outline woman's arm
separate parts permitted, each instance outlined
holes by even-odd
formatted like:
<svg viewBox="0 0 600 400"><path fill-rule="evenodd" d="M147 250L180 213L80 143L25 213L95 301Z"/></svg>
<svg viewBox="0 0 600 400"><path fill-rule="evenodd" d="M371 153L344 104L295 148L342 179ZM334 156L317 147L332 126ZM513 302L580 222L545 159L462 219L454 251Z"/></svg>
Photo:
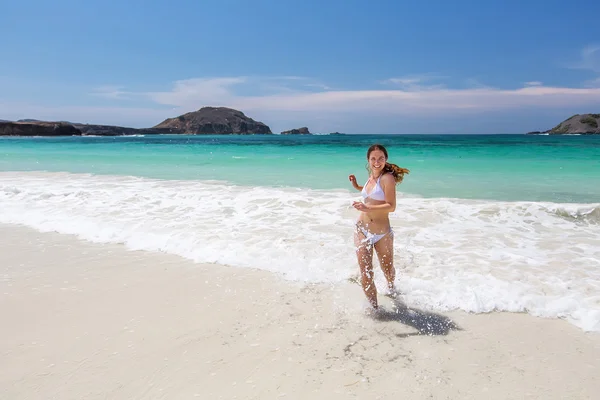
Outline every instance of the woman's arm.
<svg viewBox="0 0 600 400"><path fill-rule="evenodd" d="M359 191L362 191L363 188L364 187L357 184L356 177L354 175L350 175L349 178L350 181L355 189Z"/></svg>

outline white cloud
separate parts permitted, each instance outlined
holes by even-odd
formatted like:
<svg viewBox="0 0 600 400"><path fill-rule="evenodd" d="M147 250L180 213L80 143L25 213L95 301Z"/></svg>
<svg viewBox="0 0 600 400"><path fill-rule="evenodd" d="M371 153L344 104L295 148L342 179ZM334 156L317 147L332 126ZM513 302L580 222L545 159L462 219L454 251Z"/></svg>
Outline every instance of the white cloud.
<svg viewBox="0 0 600 400"><path fill-rule="evenodd" d="M591 88L600 88L600 77L598 77L598 78L586 81L585 84L586 87Z"/></svg>
<svg viewBox="0 0 600 400"><path fill-rule="evenodd" d="M390 78L386 80L383 81L383 83L387 83L399 85L403 86L408 85L415 85L423 81L419 78L409 78L405 77L403 78Z"/></svg>
<svg viewBox="0 0 600 400"><path fill-rule="evenodd" d="M333 88L327 85L322 84L318 83L308 83L304 85L306 87L324 90L332 90Z"/></svg>
<svg viewBox="0 0 600 400"><path fill-rule="evenodd" d="M381 83L394 86L401 89L408 91L415 91L428 90L441 89L447 87L443 84L432 84L431 81L438 80L444 78L444 77L434 74L421 74L419 75L412 75L401 77L396 77L387 79L381 82Z"/></svg>
<svg viewBox="0 0 600 400"><path fill-rule="evenodd" d="M92 91L91 95L111 99L122 99L127 98L130 93L123 91L123 86L107 85L97 87Z"/></svg>
<svg viewBox="0 0 600 400"><path fill-rule="evenodd" d="M558 110L600 106L600 80L590 81L586 87L545 86L542 82L532 81L515 88L494 88L473 80L466 87L454 88L433 81L442 79L432 73L419 76L396 77L380 82L388 85L382 89L380 85L364 90L338 90L313 79L296 76L268 77L228 77L183 79L174 82L171 89L162 91L132 91L122 86L109 85L94 89L94 94L115 100L115 105L110 107L95 107L82 105L65 107L41 106L0 101L1 117L10 119L29 118L124 125L142 127L153 126L166 118L175 116L207 106L225 106L238 109L269 124L270 120L306 121L306 125L321 117L329 118L335 114L337 119L349 116L359 118L375 116L406 119L435 116L436 120L467 113L471 115L510 110L541 109L554 109ZM128 99L131 105L151 104L147 107L117 107L116 100Z"/></svg>
<svg viewBox="0 0 600 400"><path fill-rule="evenodd" d="M493 89L493 88L481 82L480 79L472 77L465 80L465 84L468 88L475 89Z"/></svg>
<svg viewBox="0 0 600 400"><path fill-rule="evenodd" d="M591 70L595 72L600 72L600 45L591 45L586 47L582 50L580 68L585 69Z"/></svg>
<svg viewBox="0 0 600 400"><path fill-rule="evenodd" d="M583 86L587 88L600 88L600 45L596 44L592 44L584 47L581 51L579 60L573 64L569 66L569 68L583 70L591 72L594 76L593 78L583 82Z"/></svg>
<svg viewBox="0 0 600 400"><path fill-rule="evenodd" d="M582 48L579 55L579 59L576 61L567 65L568 68L575 69L591 71L596 73L600 73L600 45L596 44L591 44L593 45L588 45Z"/></svg>
<svg viewBox="0 0 600 400"><path fill-rule="evenodd" d="M204 103L224 104L232 101L235 97L230 87L243 83L247 81L247 77L225 77L223 78L196 78L176 81L172 90L165 92L151 92L146 94L149 98L159 104L182 105L189 105L195 103L206 104Z"/></svg>
<svg viewBox="0 0 600 400"><path fill-rule="evenodd" d="M449 88L443 85L420 85L418 78L392 78L387 81L404 87L381 90L377 89L365 90L336 90L306 91L298 89L265 95L241 94L235 90L243 83L249 82L244 78L194 79L176 82L172 90L165 92L153 92L146 95L159 104L194 110L206 105L224 105L244 110L285 111L311 112L316 111L374 112L401 115L422 111L437 112L460 110L478 111L524 107L561 107L600 103L600 88L577 88L545 86L539 82L534 82L519 88L505 89L488 87L462 88Z"/></svg>

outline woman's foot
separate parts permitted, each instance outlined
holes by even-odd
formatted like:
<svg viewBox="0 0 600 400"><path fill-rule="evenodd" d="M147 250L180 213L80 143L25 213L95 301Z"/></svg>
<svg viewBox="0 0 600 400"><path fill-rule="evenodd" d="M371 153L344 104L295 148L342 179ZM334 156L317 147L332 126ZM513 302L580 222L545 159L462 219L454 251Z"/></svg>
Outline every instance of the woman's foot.
<svg viewBox="0 0 600 400"><path fill-rule="evenodd" d="M399 293L393 284L392 285L388 285L388 286L384 294L384 295L393 299L397 298L399 294Z"/></svg>
<svg viewBox="0 0 600 400"><path fill-rule="evenodd" d="M370 317L375 317L381 313L382 311L381 307L377 305L378 306L373 306L373 305L369 303L364 308L364 315Z"/></svg>

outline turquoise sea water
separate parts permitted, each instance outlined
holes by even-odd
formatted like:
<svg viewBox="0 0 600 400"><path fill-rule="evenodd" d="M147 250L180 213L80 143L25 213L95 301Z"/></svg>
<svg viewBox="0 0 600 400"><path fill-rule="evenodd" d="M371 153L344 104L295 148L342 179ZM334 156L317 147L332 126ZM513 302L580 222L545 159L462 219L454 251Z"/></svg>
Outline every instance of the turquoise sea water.
<svg viewBox="0 0 600 400"><path fill-rule="evenodd" d="M130 249L167 252L199 262L267 270L291 281L339 284L358 274L353 244L354 224L359 213L350 205L361 196L349 185L348 174L356 174L360 182L366 181L366 148L376 142L387 146L391 161L412 171L398 188L397 209L389 216L394 230L394 264L397 270L397 284L407 305L439 311L458 309L474 312L527 312L535 316L564 319L587 331L600 331L600 136L451 135L355 136L165 136L123 137L0 138L0 223L25 225L41 231L54 231L101 243L121 243ZM382 273L376 268L375 277L379 288L385 287Z"/></svg>
<svg viewBox="0 0 600 400"><path fill-rule="evenodd" d="M213 179L244 185L307 187L317 189L349 188L347 174L354 173L362 180L366 180L365 151L374 142L385 144L390 154L390 161L412 170L399 191L425 197L544 201L585 203L600 201L600 136L456 135L389 135L281 136L277 135L235 136L164 136L130 137L5 138L0 141L0 171L62 171L120 175L130 175L164 179Z"/></svg>

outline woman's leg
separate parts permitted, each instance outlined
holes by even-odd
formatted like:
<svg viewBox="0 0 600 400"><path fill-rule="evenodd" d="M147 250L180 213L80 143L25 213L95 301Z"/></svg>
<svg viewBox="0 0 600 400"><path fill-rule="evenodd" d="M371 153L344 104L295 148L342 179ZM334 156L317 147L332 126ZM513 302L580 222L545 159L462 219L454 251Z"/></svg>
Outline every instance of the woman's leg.
<svg viewBox="0 0 600 400"><path fill-rule="evenodd" d="M372 258L373 256L373 246L368 241L364 241L365 235L357 229L355 236L356 253L361 275L361 284L364 292L369 302L373 308L378 308L377 296L377 292L374 281Z"/></svg>
<svg viewBox="0 0 600 400"><path fill-rule="evenodd" d="M394 284L395 280L395 271L393 259L394 254L393 247L393 240L394 242L393 232L390 232L378 241L374 246L377 253L378 259L380 263L381 268L388 283L388 288L391 294L395 294L395 288Z"/></svg>

